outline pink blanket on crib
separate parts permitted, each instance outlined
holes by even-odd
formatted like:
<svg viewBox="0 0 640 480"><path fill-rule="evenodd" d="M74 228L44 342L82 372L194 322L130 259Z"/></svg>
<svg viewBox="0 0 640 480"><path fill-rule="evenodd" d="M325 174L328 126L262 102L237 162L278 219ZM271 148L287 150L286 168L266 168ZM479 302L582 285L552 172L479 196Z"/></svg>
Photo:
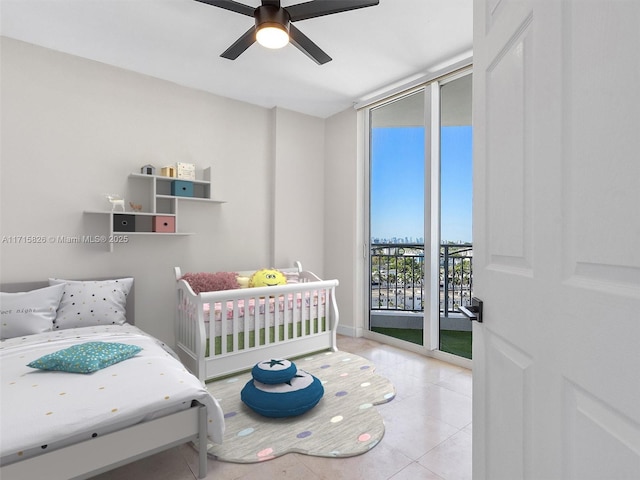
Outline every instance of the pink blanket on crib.
<svg viewBox="0 0 640 480"><path fill-rule="evenodd" d="M315 307L325 303L325 295L324 291L313 292L313 296L308 292L301 293L290 294L285 298L284 294L277 297L259 298L258 314L265 314L265 305L268 299L268 312L273 313L277 311L284 312L286 307L287 310L293 310L295 305L296 309ZM244 317L245 313L245 300L239 299L236 303L236 308L238 312L238 317ZM226 301L227 312L226 317L230 320L234 318L234 301ZM220 321L222 316L223 302L215 302L215 320ZM250 317L256 315L256 298L250 298L248 304ZM204 312L207 318L210 316L211 304L204 304Z"/></svg>

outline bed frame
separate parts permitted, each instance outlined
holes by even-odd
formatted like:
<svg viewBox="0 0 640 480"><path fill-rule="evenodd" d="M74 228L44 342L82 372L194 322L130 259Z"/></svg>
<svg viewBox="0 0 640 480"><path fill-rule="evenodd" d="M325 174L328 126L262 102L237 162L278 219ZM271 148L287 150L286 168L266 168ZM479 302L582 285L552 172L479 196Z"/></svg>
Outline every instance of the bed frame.
<svg viewBox="0 0 640 480"><path fill-rule="evenodd" d="M205 478L207 474L207 414L206 407L195 400L191 408L156 419L131 426L100 437L94 438L16 462L0 466L0 479L5 480L18 480L42 478L57 480L85 479L185 443L194 442L198 447L199 456L198 467L198 478ZM0 290L4 292L21 292L49 286L48 282L24 282L0 285ZM134 298L133 285L127 299L127 322L133 324L134 318ZM110 277L113 278L124 278L129 276Z"/></svg>
<svg viewBox="0 0 640 480"><path fill-rule="evenodd" d="M313 273L303 270L300 262L295 262L294 268L278 269L286 274L298 273L299 283L267 287L245 288L195 294L189 284L181 279L183 275L179 267L175 267L177 295L176 326L176 352L187 369L203 382L249 369L258 362L270 357L289 358L327 349L337 351L336 332L339 320L335 289L339 284L338 280L322 280ZM269 301L287 303L287 299L311 298L309 302L293 300L291 308L275 307L274 311L245 308L243 318L240 312L244 305L259 305ZM228 317L229 321L218 321L218 346L214 347L216 336L216 322L207 320L213 316L216 307L222 320ZM252 331L242 325L263 325L264 333ZM239 275L250 276L252 272L238 272ZM269 327L274 330L269 334Z"/></svg>
<svg viewBox="0 0 640 480"><path fill-rule="evenodd" d="M0 479L7 480L41 479L58 480L85 479L176 446L192 441L197 442L199 453L199 478L205 478L207 474L207 414L205 406L196 402L192 408L157 419L139 424L99 437L0 467Z"/></svg>

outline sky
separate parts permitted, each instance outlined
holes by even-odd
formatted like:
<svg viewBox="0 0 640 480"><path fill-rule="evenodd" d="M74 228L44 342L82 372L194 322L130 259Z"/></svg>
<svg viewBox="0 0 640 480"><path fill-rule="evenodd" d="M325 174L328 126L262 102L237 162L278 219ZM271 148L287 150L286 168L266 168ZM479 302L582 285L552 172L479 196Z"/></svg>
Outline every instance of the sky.
<svg viewBox="0 0 640 480"><path fill-rule="evenodd" d="M424 237L424 127L394 127L390 128L376 128L372 129L371 166L371 238L411 237L415 240ZM453 126L441 128L441 240L452 242L472 242L472 168L472 126Z"/></svg>

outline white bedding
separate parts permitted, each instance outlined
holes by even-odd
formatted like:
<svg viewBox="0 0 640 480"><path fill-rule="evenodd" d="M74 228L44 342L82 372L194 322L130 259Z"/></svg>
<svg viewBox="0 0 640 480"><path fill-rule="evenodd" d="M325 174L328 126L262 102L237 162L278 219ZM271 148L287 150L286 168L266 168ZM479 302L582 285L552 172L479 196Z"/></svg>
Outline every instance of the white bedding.
<svg viewBox="0 0 640 480"><path fill-rule="evenodd" d="M0 463L6 464L123 428L144 421L160 417L190 407L193 400L197 400L208 408L208 435L213 442L221 443L224 430L223 413L218 403L207 391L200 381L186 370L168 347L130 324L119 326L102 326L79 328L43 333L0 341ZM30 362L46 354L88 341L116 342L141 346L143 350L134 357L90 374L84 374L37 370L26 366Z"/></svg>

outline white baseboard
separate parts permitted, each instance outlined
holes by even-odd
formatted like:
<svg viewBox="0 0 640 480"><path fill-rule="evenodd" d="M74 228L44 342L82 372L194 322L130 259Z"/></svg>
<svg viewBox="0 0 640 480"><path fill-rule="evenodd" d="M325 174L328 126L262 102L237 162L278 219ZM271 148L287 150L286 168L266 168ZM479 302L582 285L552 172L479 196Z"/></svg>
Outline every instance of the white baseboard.
<svg viewBox="0 0 640 480"><path fill-rule="evenodd" d="M363 328L361 327L348 326L342 325L338 325L337 330L336 329L337 334L352 337L358 338L364 336Z"/></svg>

